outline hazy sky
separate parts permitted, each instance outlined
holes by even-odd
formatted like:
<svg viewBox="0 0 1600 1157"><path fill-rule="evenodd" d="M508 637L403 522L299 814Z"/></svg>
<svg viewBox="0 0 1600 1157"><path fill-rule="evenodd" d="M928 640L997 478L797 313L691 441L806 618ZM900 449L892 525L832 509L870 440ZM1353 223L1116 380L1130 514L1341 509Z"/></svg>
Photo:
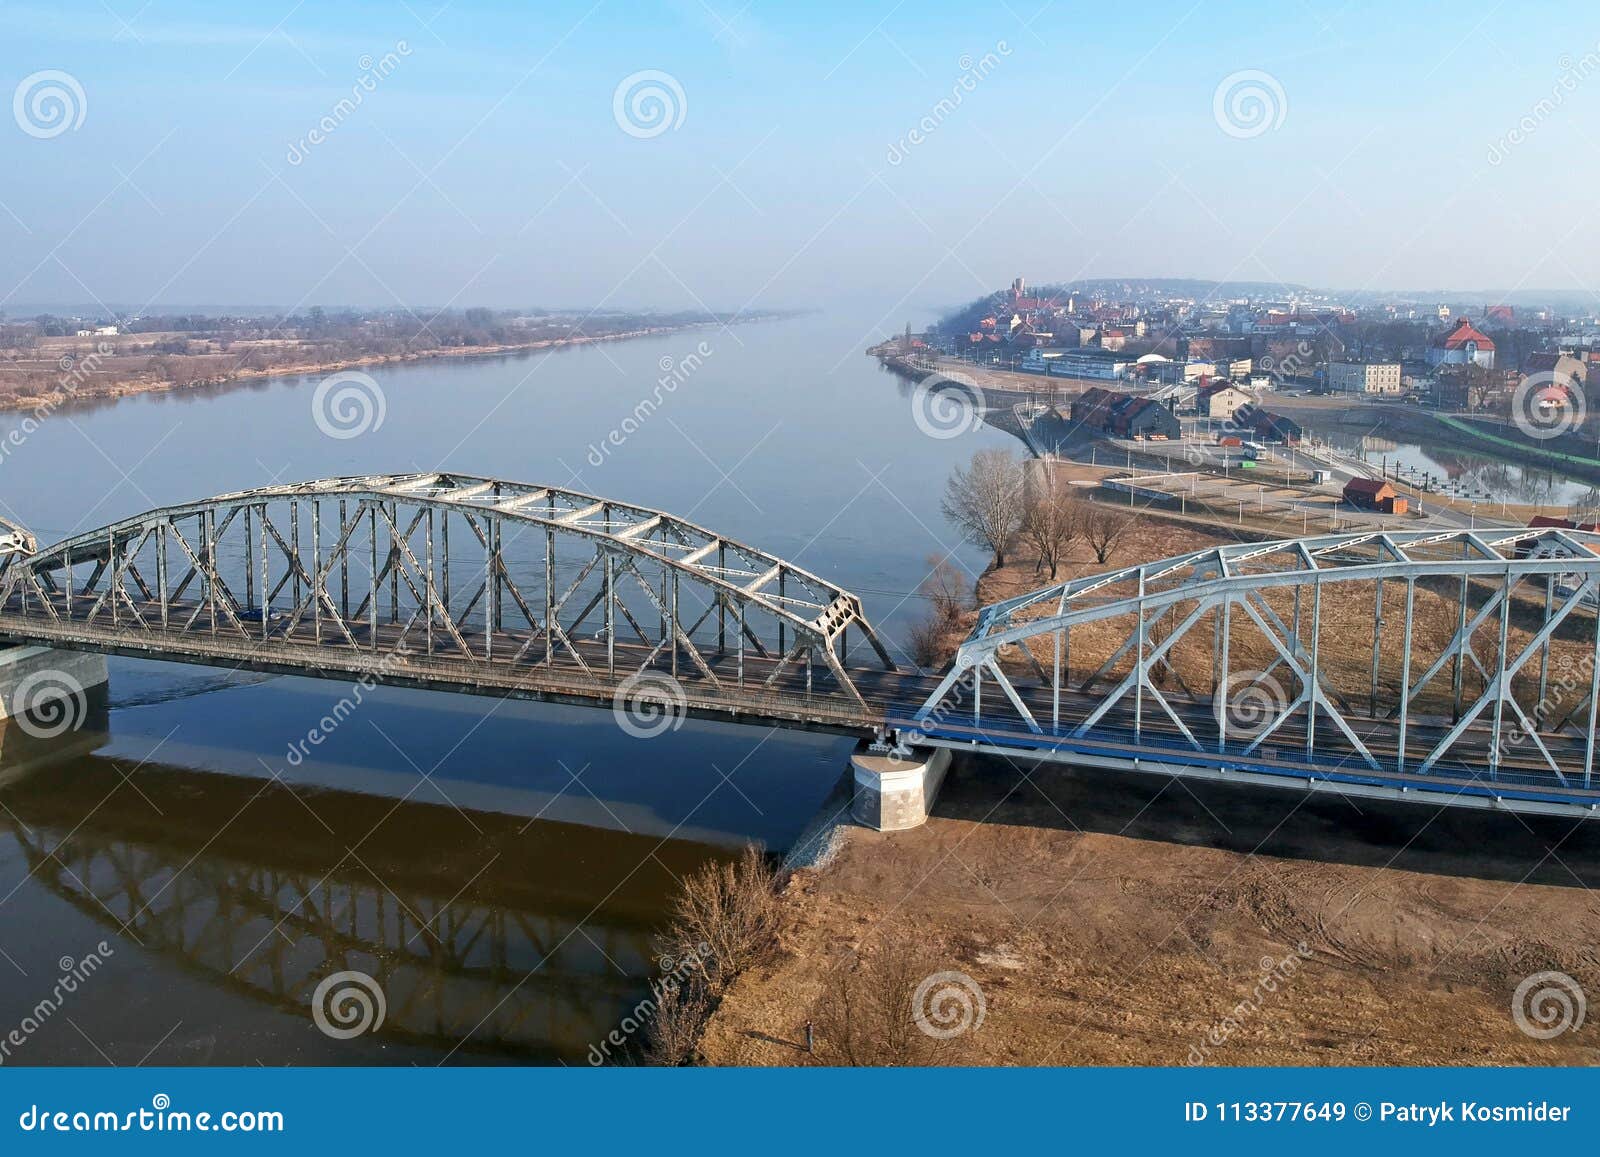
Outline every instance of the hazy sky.
<svg viewBox="0 0 1600 1157"><path fill-rule="evenodd" d="M1024 274L1034 281L1112 275L1234 277L1350 287L1589 288L1600 248L1600 9L1592 2L1202 3L770 3L733 0L519 5L472 2L230 4L108 1L0 6L11 117L0 119L0 306L97 300L122 304L800 306L846 301L882 311L890 326L907 311L963 300ZM618 85L636 73L667 102L633 107Z"/></svg>

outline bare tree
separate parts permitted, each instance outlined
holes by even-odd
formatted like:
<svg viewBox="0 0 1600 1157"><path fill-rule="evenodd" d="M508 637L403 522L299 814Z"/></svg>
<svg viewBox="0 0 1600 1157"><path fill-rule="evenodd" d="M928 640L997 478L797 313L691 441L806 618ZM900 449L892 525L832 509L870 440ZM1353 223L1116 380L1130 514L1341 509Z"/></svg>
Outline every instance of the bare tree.
<svg viewBox="0 0 1600 1157"><path fill-rule="evenodd" d="M927 560L930 570L919 586L919 591L931 604L936 615L947 622L954 622L971 604L970 585L964 571L945 558L931 554Z"/></svg>
<svg viewBox="0 0 1600 1157"><path fill-rule="evenodd" d="M672 923L662 938L665 952L678 961L689 965L713 996L743 970L768 958L775 951L784 913L777 894L779 875L755 846L748 844L737 861L709 864L684 880L673 911Z"/></svg>
<svg viewBox="0 0 1600 1157"><path fill-rule="evenodd" d="M682 983L670 980L659 987L655 1007L647 1025L646 1038L647 1056L652 1064L671 1067L685 1065L694 1055L702 1032L711 1011L710 1001L703 984L695 978Z"/></svg>
<svg viewBox="0 0 1600 1157"><path fill-rule="evenodd" d="M1099 503L1089 503L1084 505L1078 522L1079 532L1095 555L1097 562L1103 565L1108 563L1120 540L1137 523L1135 519Z"/></svg>
<svg viewBox="0 0 1600 1157"><path fill-rule="evenodd" d="M950 1062L960 1045L955 1038L927 1033L918 1023L917 996L921 985L945 966L911 930L887 928L879 933L876 945L851 958L833 962L823 993L812 1012L818 1064L855 1066L924 1066Z"/></svg>
<svg viewBox="0 0 1600 1157"><path fill-rule="evenodd" d="M1079 504L1046 476L1041 479L1030 495L1021 522L1022 537L1035 552L1035 574L1047 567L1052 581L1056 579L1061 562L1081 533L1082 514L1078 508Z"/></svg>
<svg viewBox="0 0 1600 1157"><path fill-rule="evenodd" d="M907 649L911 661L919 667L930 668L938 666L942 660L945 648L944 643L946 635L943 622L936 615L913 622L907 630Z"/></svg>
<svg viewBox="0 0 1600 1157"><path fill-rule="evenodd" d="M959 629L961 617L971 604L969 583L961 569L938 555L929 555L929 572L919 585L918 592L928 603L927 614L907 627L907 649L912 662L919 666L931 668L942 665L952 648L946 641Z"/></svg>
<svg viewBox="0 0 1600 1157"><path fill-rule="evenodd" d="M1025 502L1025 478L1022 466L1010 452L999 449L984 449L976 452L966 467L956 467L948 481L942 507L944 514L970 541L991 551L997 567L1004 566L1006 550L1020 525Z"/></svg>

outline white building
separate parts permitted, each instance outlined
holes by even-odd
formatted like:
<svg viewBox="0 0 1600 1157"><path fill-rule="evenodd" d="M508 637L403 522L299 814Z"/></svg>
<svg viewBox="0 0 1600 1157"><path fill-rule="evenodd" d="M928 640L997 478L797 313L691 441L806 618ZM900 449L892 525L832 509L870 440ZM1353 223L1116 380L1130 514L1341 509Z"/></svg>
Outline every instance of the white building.
<svg viewBox="0 0 1600 1157"><path fill-rule="evenodd" d="M1197 412L1200 417L1218 420L1231 420L1237 411L1254 403L1253 396L1238 388L1230 385L1219 385L1201 390L1197 397Z"/></svg>
<svg viewBox="0 0 1600 1157"><path fill-rule="evenodd" d="M1458 319L1453 327L1432 340L1427 353L1427 360L1430 366L1474 364L1486 369L1494 369L1496 346L1492 339L1474 327L1468 318L1463 317Z"/></svg>
<svg viewBox="0 0 1600 1157"><path fill-rule="evenodd" d="M1400 363L1365 363L1333 362L1328 365L1328 386L1333 392L1355 393L1371 395L1399 395L1403 389Z"/></svg>

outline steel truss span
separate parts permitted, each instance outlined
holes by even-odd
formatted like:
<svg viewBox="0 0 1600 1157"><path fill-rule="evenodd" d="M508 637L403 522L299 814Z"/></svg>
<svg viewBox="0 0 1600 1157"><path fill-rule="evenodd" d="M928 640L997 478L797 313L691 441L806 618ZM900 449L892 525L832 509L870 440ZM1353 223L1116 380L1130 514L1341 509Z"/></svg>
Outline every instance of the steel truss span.
<svg viewBox="0 0 1600 1157"><path fill-rule="evenodd" d="M1445 793L1476 804L1595 810L1595 721L1600 689L1600 534L1553 529L1496 529L1349 534L1223 546L1055 585L983 608L949 671L920 707L889 719L901 742L1026 749L1080 762L1258 781L1269 775L1361 794Z"/></svg>
<svg viewBox="0 0 1600 1157"><path fill-rule="evenodd" d="M368 674L399 684L583 702L605 701L659 680L656 696L687 712L858 727L874 718L850 671L894 671L894 664L854 595L798 566L660 511L557 488L445 472L331 479L243 491L144 513L39 550L21 530L8 551L0 541L0 638L113 653L337 677Z"/></svg>

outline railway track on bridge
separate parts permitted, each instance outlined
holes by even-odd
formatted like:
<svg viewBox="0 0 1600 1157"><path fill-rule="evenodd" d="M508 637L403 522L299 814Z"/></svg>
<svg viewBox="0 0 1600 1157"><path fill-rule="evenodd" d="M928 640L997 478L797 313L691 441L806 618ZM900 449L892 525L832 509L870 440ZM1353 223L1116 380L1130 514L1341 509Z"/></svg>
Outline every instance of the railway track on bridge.
<svg viewBox="0 0 1600 1157"><path fill-rule="evenodd" d="M936 674L896 664L851 592L772 555L647 507L531 484L440 473L333 479L246 491L151 511L43 548L16 526L0 542L0 641L298 675L608 707L658 720L689 716L870 737L884 746L947 746L1161 773L1227 776L1462 802L1594 811L1595 713L1600 681L1600 536L1556 529L1364 533L1226 546L1064 582L984 608L949 668ZM1358 672L1330 669L1324 600L1359 587L1371 608L1370 661ZM1280 696L1257 726L1233 720L1240 645L1248 632L1272 658L1246 688L1270 685ZM1454 633L1432 654L1414 628L1413 603L1455 591ZM1173 666L1174 647L1209 636L1210 676L1192 688ZM1111 654L1084 659L1073 633L1117 624ZM1553 658L1568 666L1583 658L1585 686L1552 682ZM1512 606L1533 621L1511 634ZM1568 700L1545 710L1556 685Z"/></svg>

